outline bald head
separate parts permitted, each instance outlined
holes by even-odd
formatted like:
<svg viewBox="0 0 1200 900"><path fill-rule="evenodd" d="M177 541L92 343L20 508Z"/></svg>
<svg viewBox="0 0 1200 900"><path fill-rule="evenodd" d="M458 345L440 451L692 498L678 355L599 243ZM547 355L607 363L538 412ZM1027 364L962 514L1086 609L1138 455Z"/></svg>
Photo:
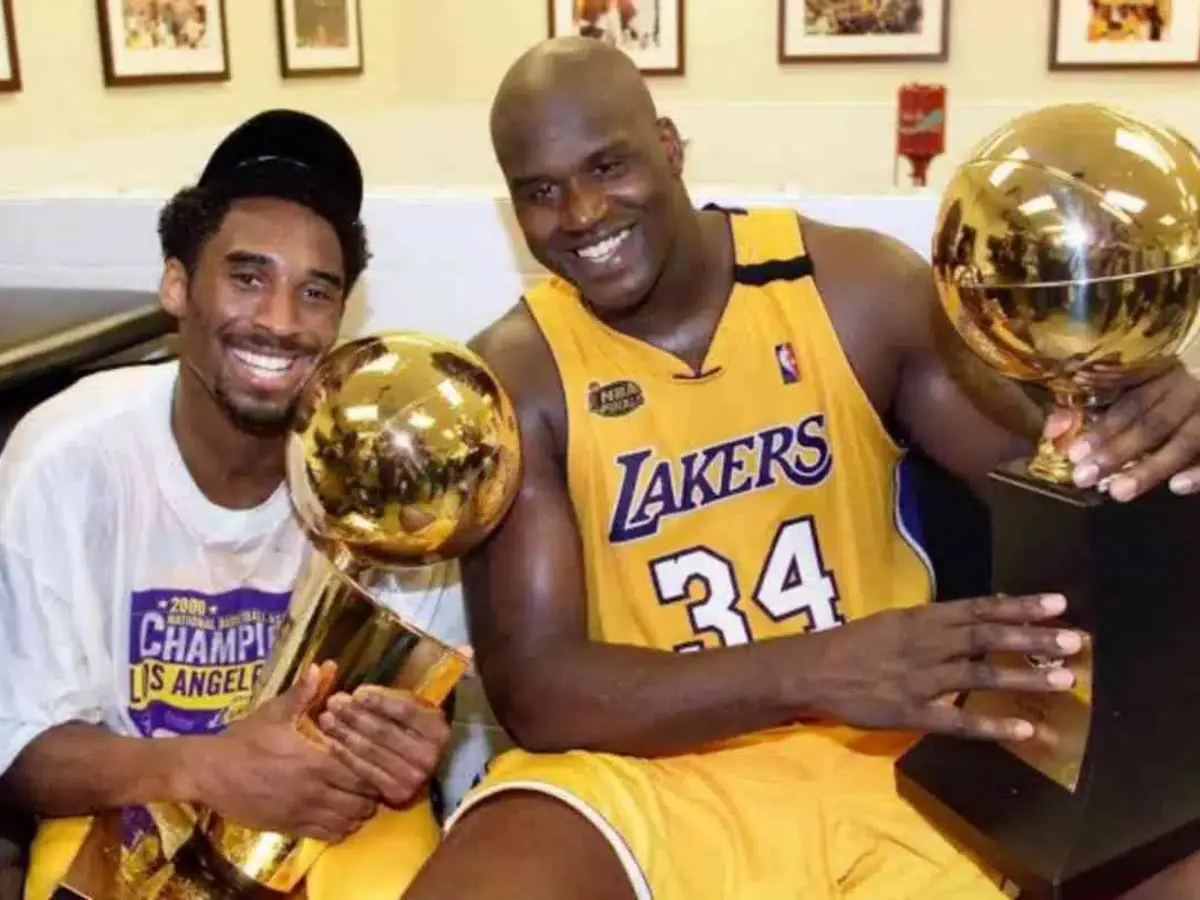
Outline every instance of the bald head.
<svg viewBox="0 0 1200 900"><path fill-rule="evenodd" d="M502 80L494 99L491 115L492 138L497 154L502 156L514 129L519 133L529 128L531 118L545 118L546 107L556 107L565 112L571 108L587 117L608 117L619 111L625 124L653 128L658 118L654 102L641 73L627 54L603 41L587 37L565 36L546 40L523 54L510 68Z"/></svg>

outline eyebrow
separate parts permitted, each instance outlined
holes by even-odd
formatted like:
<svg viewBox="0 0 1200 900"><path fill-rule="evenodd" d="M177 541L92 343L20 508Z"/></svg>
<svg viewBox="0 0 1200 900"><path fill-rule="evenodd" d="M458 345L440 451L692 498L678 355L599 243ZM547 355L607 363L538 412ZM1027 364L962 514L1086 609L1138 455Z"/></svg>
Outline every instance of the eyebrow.
<svg viewBox="0 0 1200 900"><path fill-rule="evenodd" d="M230 264L253 265L264 267L269 267L273 265L273 261L268 255L247 251L231 251L225 255L225 261ZM344 287L344 279L336 273L318 269L310 269L307 274L311 277L325 282L333 287L340 288Z"/></svg>
<svg viewBox="0 0 1200 900"><path fill-rule="evenodd" d="M587 154L581 162L581 166L593 165L605 157L618 153L631 151L633 144L628 138L621 137L610 141ZM508 180L511 188L520 188L547 180L548 175L532 173L519 175Z"/></svg>

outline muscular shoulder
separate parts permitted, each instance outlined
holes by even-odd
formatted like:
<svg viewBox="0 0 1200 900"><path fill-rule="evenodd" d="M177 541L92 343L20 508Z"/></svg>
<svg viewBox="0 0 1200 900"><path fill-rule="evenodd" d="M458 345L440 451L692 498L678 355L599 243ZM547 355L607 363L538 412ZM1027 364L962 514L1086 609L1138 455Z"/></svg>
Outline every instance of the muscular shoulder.
<svg viewBox="0 0 1200 900"><path fill-rule="evenodd" d="M524 301L518 303L470 340L469 346L490 365L512 399L522 426L548 428L555 438L556 447L564 447L566 414L561 382L551 347Z"/></svg>
<svg viewBox="0 0 1200 900"><path fill-rule="evenodd" d="M800 223L808 253L813 263L814 278L843 350L869 396L881 413L888 408L905 361L929 346L938 315L938 301L930 266L920 254L898 239L867 228L839 226L801 217Z"/></svg>
<svg viewBox="0 0 1200 900"><path fill-rule="evenodd" d="M873 330L889 342L914 336L913 330L928 327L928 318L938 302L930 265L916 250L894 237L867 228L838 226L801 218L801 225L808 251L812 259L818 285L832 313L844 308L858 315L868 316L882 327Z"/></svg>

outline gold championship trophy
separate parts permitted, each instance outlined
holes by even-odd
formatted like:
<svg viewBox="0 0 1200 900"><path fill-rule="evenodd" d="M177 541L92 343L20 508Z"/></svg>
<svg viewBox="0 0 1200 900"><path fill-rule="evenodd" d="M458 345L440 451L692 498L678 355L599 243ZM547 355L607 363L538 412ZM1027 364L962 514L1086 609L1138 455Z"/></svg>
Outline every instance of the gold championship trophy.
<svg viewBox="0 0 1200 900"><path fill-rule="evenodd" d="M1041 694L978 691L959 699L966 709L987 715L1024 717L1036 725L1033 739L1006 744L927 735L898 762L899 789L917 807L1018 888L1021 900L1111 898L1200 849L1200 701L1200 498L1174 496L1165 485L1127 504L1112 499L1103 487L1076 489L1066 449L1079 428L1057 441L1040 443L1033 458L1001 467L990 480L993 589L1003 594L1062 592L1069 603L1063 622L1088 634L1085 652L1064 662L1014 655L993 660L1007 666L1070 665L1076 677L1073 691ZM944 309L966 343L999 373L1047 389L1058 406L1075 410L1083 428L1135 386L1174 364L1195 335L1200 297L1200 153L1178 133L1097 104L1055 106L1019 117L984 141L954 175L940 205L933 243L933 266Z"/></svg>
<svg viewBox="0 0 1200 900"><path fill-rule="evenodd" d="M319 699L296 726L318 743L322 740L315 723L327 697L368 684L404 689L434 705L442 705L470 664L468 652L438 635L437 592L422 591L388 605L387 591L424 566L458 558L481 542L504 516L516 492L520 474L518 430L510 400L486 364L462 345L415 333L392 333L349 341L326 357L304 390L287 441L287 476L293 504L314 548L296 585L272 653L244 713L285 691L312 664L320 666L324 679ZM87 897L93 900L205 900L302 896L304 877L324 847L316 841L250 830L208 811L158 804L137 811L142 836L131 841L130 811L97 817L55 897Z"/></svg>

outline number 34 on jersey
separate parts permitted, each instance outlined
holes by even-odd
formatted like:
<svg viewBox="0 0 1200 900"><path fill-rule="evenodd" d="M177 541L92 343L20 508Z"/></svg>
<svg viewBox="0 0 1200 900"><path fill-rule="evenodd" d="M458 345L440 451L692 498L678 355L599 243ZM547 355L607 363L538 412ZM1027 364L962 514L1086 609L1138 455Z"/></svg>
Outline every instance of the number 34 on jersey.
<svg viewBox="0 0 1200 900"><path fill-rule="evenodd" d="M684 605L697 639L680 643L674 648L682 653L704 649L703 635L710 635L720 646L734 646L755 640L744 604L754 604L775 623L805 615L807 627L798 630L821 630L844 624L834 574L824 567L815 521L809 515L782 522L766 552L754 585L740 585L733 564L712 547L694 546L651 560L650 572L659 602L667 606Z"/></svg>

